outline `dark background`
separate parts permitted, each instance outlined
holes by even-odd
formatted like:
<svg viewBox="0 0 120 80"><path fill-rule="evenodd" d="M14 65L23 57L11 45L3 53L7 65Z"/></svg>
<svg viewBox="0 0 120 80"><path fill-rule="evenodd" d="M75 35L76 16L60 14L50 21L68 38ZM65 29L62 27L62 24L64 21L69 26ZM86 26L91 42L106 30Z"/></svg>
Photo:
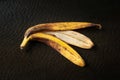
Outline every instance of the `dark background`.
<svg viewBox="0 0 120 80"><path fill-rule="evenodd" d="M0 80L111 80L109 79L115 80L115 79L119 80L120 78L120 35L120 18L120 11L119 4L120 3L115 0L112 1L108 0L54 0L0 0ZM41 23L53 22L57 22L60 21L87 21L95 23L99 23L102 25L102 29L100 30L93 28L89 28L78 30L77 31L82 33L92 39L96 46L89 50L86 50L72 46L75 50L79 52L80 55L84 58L86 62L86 66L83 68L77 66L73 64L66 59L57 52L50 47L42 43L35 41L31 41L30 43L25 50L21 51L19 47L20 44L23 38L23 37L25 30L31 26Z"/></svg>

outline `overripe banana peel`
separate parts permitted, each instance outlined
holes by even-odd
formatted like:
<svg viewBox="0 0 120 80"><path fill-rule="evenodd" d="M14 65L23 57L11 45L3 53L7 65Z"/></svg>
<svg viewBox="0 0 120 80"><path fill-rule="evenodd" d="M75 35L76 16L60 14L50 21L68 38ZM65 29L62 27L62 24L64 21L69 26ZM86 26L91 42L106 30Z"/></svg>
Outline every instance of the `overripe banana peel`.
<svg viewBox="0 0 120 80"><path fill-rule="evenodd" d="M36 32L45 31L58 31L69 30L82 29L80 28L93 27L94 26L99 28L100 30L101 26L100 24L96 24L88 22L57 22L55 23L51 23L39 24L31 27L26 30L24 37L27 37L31 34Z"/></svg>
<svg viewBox="0 0 120 80"><path fill-rule="evenodd" d="M95 26L99 28L100 30L101 26L100 24L96 24L88 22L56 22L58 23L53 23L39 24L34 26L27 29L24 35L24 38L20 46L21 50L22 49L25 47L29 40L37 40L45 43L53 48L66 58L73 63L79 66L83 67L85 66L85 62L82 58L73 48L68 45L69 44L82 48L86 49L90 49L94 44L93 43L88 37L84 35L74 31L69 31L72 30L79 29L89 27Z"/></svg>
<svg viewBox="0 0 120 80"><path fill-rule="evenodd" d="M22 49L24 47L25 47L29 40L37 40L45 43L53 48L62 54L62 55L75 64L81 66L81 67L85 66L85 63L81 56L72 48L67 44L61 40L53 36L48 34L42 33L38 32L40 33L36 33L32 34L27 38L23 40L23 44L21 44Z"/></svg>

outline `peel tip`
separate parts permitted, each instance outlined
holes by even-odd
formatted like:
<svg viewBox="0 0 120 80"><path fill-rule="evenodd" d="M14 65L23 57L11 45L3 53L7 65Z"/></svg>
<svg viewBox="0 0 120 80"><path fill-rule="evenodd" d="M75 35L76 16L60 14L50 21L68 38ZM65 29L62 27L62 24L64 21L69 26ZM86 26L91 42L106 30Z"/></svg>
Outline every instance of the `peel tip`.
<svg viewBox="0 0 120 80"><path fill-rule="evenodd" d="M94 43L92 41L91 43L90 50L94 45Z"/></svg>
<svg viewBox="0 0 120 80"><path fill-rule="evenodd" d="M83 48L86 49L91 49L94 45L94 43L90 43L90 44Z"/></svg>
<svg viewBox="0 0 120 80"><path fill-rule="evenodd" d="M91 23L90 27L91 26L95 26L99 29L102 29L102 25L101 24L97 24Z"/></svg>
<svg viewBox="0 0 120 80"><path fill-rule="evenodd" d="M84 66L85 68L85 62L83 62L78 65L83 68Z"/></svg>
<svg viewBox="0 0 120 80"><path fill-rule="evenodd" d="M98 28L98 29L102 29L102 25L101 24L97 24Z"/></svg>
<svg viewBox="0 0 120 80"><path fill-rule="evenodd" d="M92 25L95 26L99 29L102 29L102 25L100 24L96 24Z"/></svg>
<svg viewBox="0 0 120 80"><path fill-rule="evenodd" d="M23 41L20 46L20 48L22 51L25 47L25 45Z"/></svg>
<svg viewBox="0 0 120 80"><path fill-rule="evenodd" d="M27 37L24 37L24 38L20 46L20 49L23 50L26 45L28 41Z"/></svg>
<svg viewBox="0 0 120 80"><path fill-rule="evenodd" d="M25 47L20 45L20 49L23 50L24 48Z"/></svg>
<svg viewBox="0 0 120 80"><path fill-rule="evenodd" d="M78 58L75 64L78 66L83 68L84 66L85 68L85 64L86 65L84 60L80 58Z"/></svg>

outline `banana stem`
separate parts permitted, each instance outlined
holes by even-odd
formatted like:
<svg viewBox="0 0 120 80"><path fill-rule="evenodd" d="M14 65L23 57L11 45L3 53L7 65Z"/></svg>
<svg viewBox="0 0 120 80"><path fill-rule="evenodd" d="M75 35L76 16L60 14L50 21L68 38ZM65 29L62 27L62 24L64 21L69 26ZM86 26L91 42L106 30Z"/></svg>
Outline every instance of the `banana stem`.
<svg viewBox="0 0 120 80"><path fill-rule="evenodd" d="M30 38L28 37L29 38L25 37L24 38L20 46L20 49L23 49L27 44Z"/></svg>

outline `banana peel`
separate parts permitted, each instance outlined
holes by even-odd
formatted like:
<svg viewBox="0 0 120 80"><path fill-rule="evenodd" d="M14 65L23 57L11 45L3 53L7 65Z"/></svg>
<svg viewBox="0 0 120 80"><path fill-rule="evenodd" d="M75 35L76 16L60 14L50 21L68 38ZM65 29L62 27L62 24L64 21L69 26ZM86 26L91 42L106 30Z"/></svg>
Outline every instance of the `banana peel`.
<svg viewBox="0 0 120 80"><path fill-rule="evenodd" d="M85 49L89 49L93 47L94 45L94 44L91 40L91 39L84 35L75 31L47 31L49 32L45 32L45 33L53 35L67 43L71 45L77 46L77 47Z"/></svg>
<svg viewBox="0 0 120 80"><path fill-rule="evenodd" d="M27 29L24 35L24 38L20 46L21 49L23 49L27 44L30 40L35 40L43 42L48 45L50 46L57 51L66 58L73 63L79 66L83 67L85 66L85 62L81 56L71 47L67 44L70 44L81 48L88 49L93 48L91 47L95 44L90 40L92 39L90 39L86 36L77 32L71 30L73 30L80 29L94 26L100 29L101 29L101 25L99 24L92 23L88 22L57 22L55 23L49 23L39 24L31 27Z"/></svg>
<svg viewBox="0 0 120 80"><path fill-rule="evenodd" d="M61 55L62 55L69 60L75 64L79 66L84 67L85 65L85 63L81 56L71 47L67 44L61 40L53 36L48 34L42 33L38 32L40 33L35 33L30 35L28 38L24 39L20 47L21 47L22 50L26 45L27 45L28 41L33 40L35 40L43 42L55 49L57 51L61 53Z"/></svg>
<svg viewBox="0 0 120 80"><path fill-rule="evenodd" d="M68 30L72 30L84 28L89 27L93 27L93 26L98 28L101 29L101 25L99 24L92 23L88 22L57 22L53 23L49 23L39 24L31 27L26 30L24 37L28 37L30 34L43 31L59 31Z"/></svg>

